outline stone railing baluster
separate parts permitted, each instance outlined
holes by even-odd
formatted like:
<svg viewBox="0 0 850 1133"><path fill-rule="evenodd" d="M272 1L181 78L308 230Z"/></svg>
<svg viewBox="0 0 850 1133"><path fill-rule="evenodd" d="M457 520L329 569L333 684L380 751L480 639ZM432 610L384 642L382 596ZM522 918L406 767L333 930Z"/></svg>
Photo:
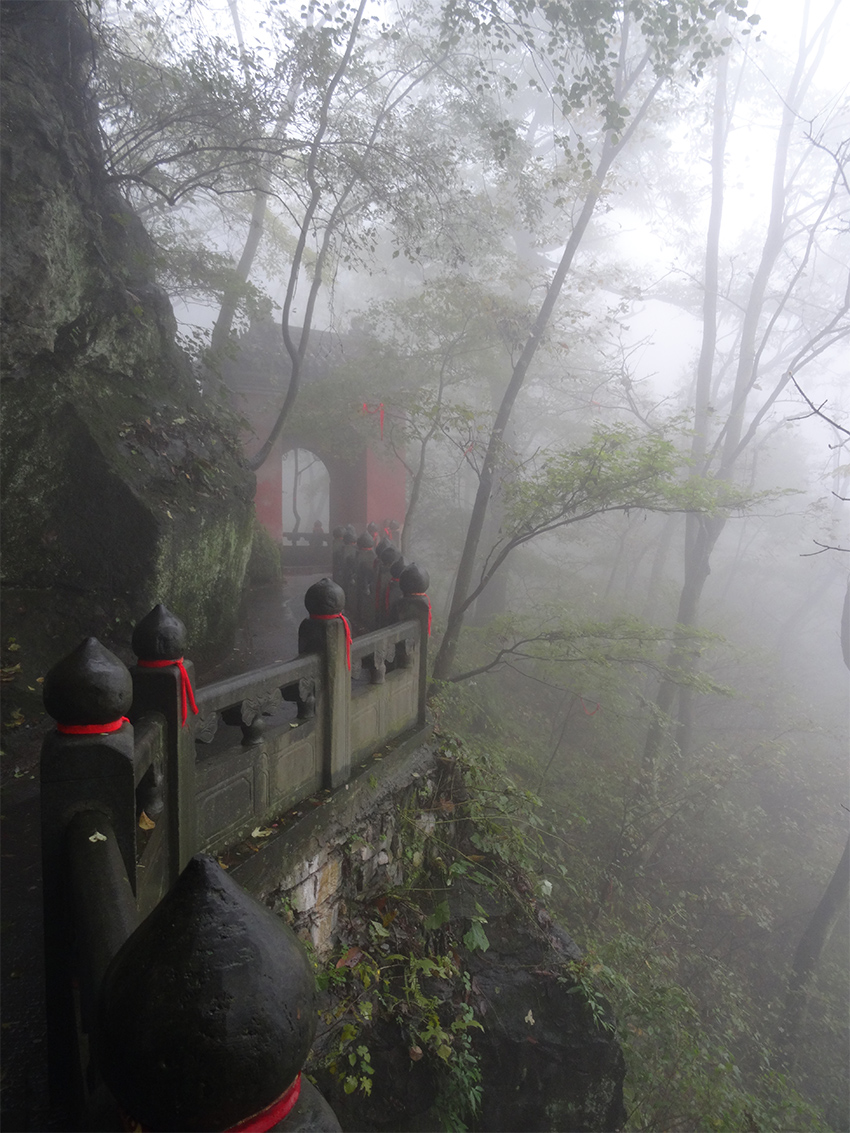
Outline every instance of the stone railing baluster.
<svg viewBox="0 0 850 1133"><path fill-rule="evenodd" d="M307 589L304 601L309 616L300 623L298 637L299 654L319 653L323 660L322 676L324 713L325 743L323 766L324 787L333 788L345 782L350 774L350 657L351 629L342 612L345 602L345 592L329 578L324 578Z"/></svg>
<svg viewBox="0 0 850 1133"><path fill-rule="evenodd" d="M72 986L71 951L73 916L71 905L66 832L74 816L83 812L99 814L108 822L132 892L136 891L136 772L134 760L134 730L127 717L132 705L132 679L125 665L91 636L47 673L42 691L46 711L58 723L42 744L40 773L45 965L49 1084L53 1100L64 1100L72 1091L79 1074L77 1036Z"/></svg>
<svg viewBox="0 0 850 1133"><path fill-rule="evenodd" d="M197 828L195 804L195 752L193 732L194 717L197 713L193 689L194 668L191 662L184 659L186 628L183 622L163 605L158 603L134 628L131 645L139 661L132 669L133 693L132 718L134 722L147 713L160 712L166 721L166 818L169 834L169 882L173 882L197 848Z"/></svg>

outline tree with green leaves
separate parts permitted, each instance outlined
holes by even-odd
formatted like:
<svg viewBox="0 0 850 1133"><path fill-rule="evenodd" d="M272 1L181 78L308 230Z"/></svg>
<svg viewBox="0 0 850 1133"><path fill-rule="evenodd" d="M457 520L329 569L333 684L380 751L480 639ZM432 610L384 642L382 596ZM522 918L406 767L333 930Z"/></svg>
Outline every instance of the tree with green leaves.
<svg viewBox="0 0 850 1133"><path fill-rule="evenodd" d="M527 52L545 84L555 124L552 143L578 175L572 213L562 233L562 251L516 361L498 409L480 471L475 499L455 582L446 631L435 660L434 676L445 680L451 673L466 613L481 585L473 582L485 522L497 483L505 433L519 396L595 212L609 188L608 179L620 157L638 135L662 91L678 76L701 77L708 62L727 46L730 38L717 27L720 15L742 20L746 13L737 3L698 3L627 5L610 2L595 6L556 4L542 10L533 3L509 3L498 9L482 4L449 5L446 18L460 31L468 29L490 50ZM482 52L480 68L481 85L494 81L487 52Z"/></svg>
<svg viewBox="0 0 850 1133"><path fill-rule="evenodd" d="M271 278L283 286L281 372L288 377L287 392L274 422L250 464L257 469L267 458L297 398L318 296L340 265L368 261L382 227L389 227L401 247L411 248L416 240L424 201L443 198L452 187L453 148L433 132L435 88L445 50L438 37L430 39L412 10L403 22L388 24L369 11L369 0L355 6L311 5L304 22L291 19L278 5L270 4L263 23L269 43L262 49L245 47L235 4L231 4L237 41L204 27L176 27L153 5L119 7L120 20L104 23L98 79L105 147L111 178L121 185L167 251L166 269L175 283L181 271L190 286L219 300L208 367L226 351L236 309L263 298L249 278L263 236L276 235ZM232 230L244 226L248 232L239 252L230 252Z"/></svg>

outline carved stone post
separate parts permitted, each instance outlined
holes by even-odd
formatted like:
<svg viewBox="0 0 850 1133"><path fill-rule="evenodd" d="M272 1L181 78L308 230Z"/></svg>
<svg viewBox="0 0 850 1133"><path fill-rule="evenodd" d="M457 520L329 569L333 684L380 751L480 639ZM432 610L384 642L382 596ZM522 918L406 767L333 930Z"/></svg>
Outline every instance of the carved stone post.
<svg viewBox="0 0 850 1133"><path fill-rule="evenodd" d="M159 711L166 720L166 812L169 836L169 883L173 883L197 848L197 826L195 796L195 746L191 723L196 712L192 684L194 670L191 662L185 662L186 628L183 622L160 603L135 626L131 645L139 660L132 669L133 691L133 723L146 713Z"/></svg>
<svg viewBox="0 0 850 1133"><path fill-rule="evenodd" d="M350 604L352 620L360 632L369 632L375 628L374 613L374 589L376 577L376 566L377 560L371 536L368 531L361 533L358 537L356 545L355 574L355 598Z"/></svg>
<svg viewBox="0 0 850 1133"><path fill-rule="evenodd" d="M311 965L300 942L282 920L247 894L209 856L198 854L192 859L172 889L118 951L102 982L94 1046L99 1070L125 1116L125 1128L196 1131L225 1130L337 1131L340 1127L329 1107L301 1073L313 1040L316 1023L315 983Z"/></svg>
<svg viewBox="0 0 850 1133"><path fill-rule="evenodd" d="M342 567L344 526L338 525L332 530L332 571L333 581L340 585L342 584Z"/></svg>
<svg viewBox="0 0 850 1133"><path fill-rule="evenodd" d="M345 595L344 607L350 617L354 608L355 596L355 577L357 545L357 532L349 525L344 529L343 538L343 546L340 558L341 579L338 584L342 587Z"/></svg>
<svg viewBox="0 0 850 1133"><path fill-rule="evenodd" d="M73 916L70 908L66 834L74 816L83 812L102 815L110 825L133 893L136 889L136 820L133 728L126 716L132 704L132 680L125 665L91 636L46 674L43 690L44 708L57 722L57 728L44 739L41 755L41 825L49 1082L53 1099L66 1099L80 1071L72 1066L76 1041L70 962Z"/></svg>
<svg viewBox="0 0 850 1133"><path fill-rule="evenodd" d="M413 562L402 571L399 580L399 584L402 594L395 607L396 620L402 621L416 617L420 623L419 687L418 692L418 725L424 728L426 720L427 682L427 659L428 641L431 631L432 610L427 591L430 581L429 571ZM397 647L397 663L403 666L404 660L399 659Z"/></svg>
<svg viewBox="0 0 850 1133"><path fill-rule="evenodd" d="M351 691L350 668L351 628L342 613L346 596L340 587L327 577L307 588L304 601L309 617L300 623L298 642L300 655L318 653L322 658L322 686L320 695L324 716L323 782L325 787L334 788L347 781L350 775L350 709Z"/></svg>
<svg viewBox="0 0 850 1133"><path fill-rule="evenodd" d="M392 576L392 568L399 555L397 548L387 542L378 555L378 562L377 577L375 589L375 604L376 626L383 628L390 623L390 591Z"/></svg>

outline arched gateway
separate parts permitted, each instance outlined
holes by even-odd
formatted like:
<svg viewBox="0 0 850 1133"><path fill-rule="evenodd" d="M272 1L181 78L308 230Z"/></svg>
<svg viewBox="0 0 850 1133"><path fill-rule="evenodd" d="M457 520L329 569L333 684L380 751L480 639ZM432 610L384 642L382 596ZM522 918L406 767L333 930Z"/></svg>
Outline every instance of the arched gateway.
<svg viewBox="0 0 850 1133"><path fill-rule="evenodd" d="M353 524L360 529L389 517L403 523L406 505L406 468L387 442L389 429L383 406L369 404L356 388L358 366L362 367L369 343L363 334L342 336L313 331L302 375L302 385L291 426L278 439L266 463L258 470L255 503L258 519L278 543L284 539L284 501L292 489L284 484L284 456L295 451L310 453L324 465L328 475L328 531L338 524ZM223 377L236 411L247 423L243 442L246 455L251 456L269 433L283 400L289 378L289 365L278 325L268 322L253 325L239 340L237 356L223 367ZM317 516L302 511L301 533L308 535Z"/></svg>

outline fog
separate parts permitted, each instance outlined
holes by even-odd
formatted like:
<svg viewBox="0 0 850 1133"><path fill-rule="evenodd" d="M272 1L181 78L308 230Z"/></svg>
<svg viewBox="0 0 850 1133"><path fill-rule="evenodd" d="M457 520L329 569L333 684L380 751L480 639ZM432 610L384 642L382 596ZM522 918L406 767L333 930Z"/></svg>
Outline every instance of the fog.
<svg viewBox="0 0 850 1133"><path fill-rule="evenodd" d="M155 240L166 286L207 397L219 397L255 327L276 321L283 331L268 419L246 443L250 457L282 427L355 437L378 453L402 455L410 471L403 551L431 571L435 702L442 730L511 777L523 850L552 906L585 950L617 1014L627 1061L628 1128L848 1129L848 902L826 909L821 900L841 858L848 829L848 693L840 626L848 583L850 222L847 4L792 2L728 7L717 28L676 3L677 20L655 28L613 6L554 5L548 17L532 4L386 5L304 10L251 1L183 4L110 2L101 13L103 46L96 76L108 161ZM320 461L305 449L284 459L284 530L334 523ZM337 341L339 359L322 380L301 378L319 331ZM824 918L815 961L803 973L797 947L816 918ZM189 114L214 160L182 147L179 115ZM387 405L384 437L361 406Z"/></svg>

